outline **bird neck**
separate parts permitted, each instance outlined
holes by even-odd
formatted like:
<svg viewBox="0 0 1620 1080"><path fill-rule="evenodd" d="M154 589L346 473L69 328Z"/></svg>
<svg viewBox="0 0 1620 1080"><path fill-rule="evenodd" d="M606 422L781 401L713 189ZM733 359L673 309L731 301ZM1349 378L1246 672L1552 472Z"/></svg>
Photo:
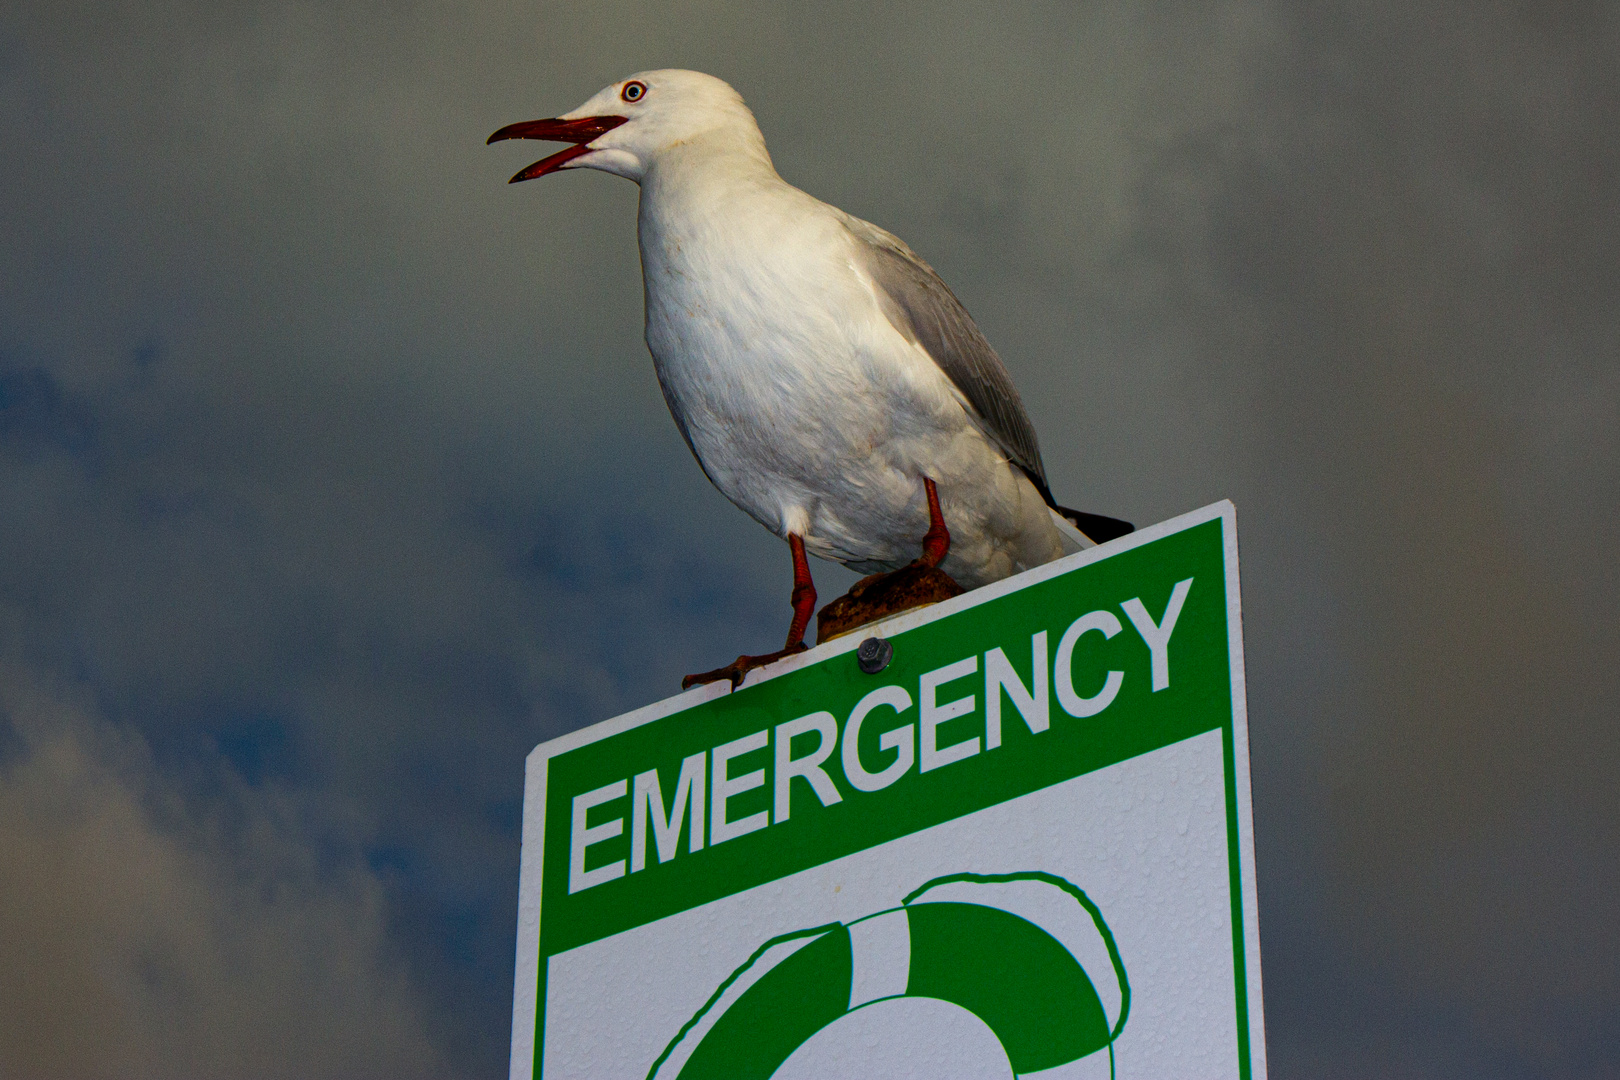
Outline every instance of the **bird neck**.
<svg viewBox="0 0 1620 1080"><path fill-rule="evenodd" d="M641 178L641 218L704 216L739 199L786 186L775 169L762 138L755 132L743 133L726 130L701 134L660 151Z"/></svg>

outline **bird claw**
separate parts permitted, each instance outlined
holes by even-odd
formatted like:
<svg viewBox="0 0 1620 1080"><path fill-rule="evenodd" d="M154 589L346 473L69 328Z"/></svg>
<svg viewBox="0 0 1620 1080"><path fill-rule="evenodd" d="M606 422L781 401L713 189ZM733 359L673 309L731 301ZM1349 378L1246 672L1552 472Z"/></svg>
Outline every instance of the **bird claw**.
<svg viewBox="0 0 1620 1080"><path fill-rule="evenodd" d="M740 687L749 672L805 651L808 647L802 642L765 655L742 655L730 664L708 672L688 675L683 678L681 686L683 691L696 686L716 682L725 679L730 681L734 691Z"/></svg>

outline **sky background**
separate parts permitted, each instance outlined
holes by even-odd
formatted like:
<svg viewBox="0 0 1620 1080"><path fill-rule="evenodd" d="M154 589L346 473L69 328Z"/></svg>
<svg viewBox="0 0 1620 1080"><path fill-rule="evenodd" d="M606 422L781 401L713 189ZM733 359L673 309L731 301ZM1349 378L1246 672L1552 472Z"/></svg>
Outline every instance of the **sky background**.
<svg viewBox="0 0 1620 1080"><path fill-rule="evenodd" d="M1620 1074L1620 573L1620 12L1599 1L1033 4L253 2L23 0L0 7L0 1072L8 1077L498 1077L508 1046L523 756L536 742L671 694L682 675L776 643L787 621L787 549L711 490L668 419L643 343L633 184L587 171L508 188L506 178L545 149L482 142L499 125L563 112L631 71L679 65L723 76L747 98L786 179L907 239L953 286L1007 362L1039 430L1054 493L1067 504L1148 524L1228 496L1239 508L1269 1052L1277 1078L1611 1077ZM817 564L826 599L854 576Z"/></svg>

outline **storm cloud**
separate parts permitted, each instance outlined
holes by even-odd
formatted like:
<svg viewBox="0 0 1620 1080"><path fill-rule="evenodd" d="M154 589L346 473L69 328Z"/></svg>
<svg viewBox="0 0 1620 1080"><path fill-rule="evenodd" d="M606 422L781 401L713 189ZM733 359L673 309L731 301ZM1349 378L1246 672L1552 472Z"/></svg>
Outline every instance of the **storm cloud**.
<svg viewBox="0 0 1620 1080"><path fill-rule="evenodd" d="M1277 1076L1594 1077L1620 1070L1620 799L1615 790L1620 521L1620 17L1598 3L929 5L252 3L24 4L0 18L0 711L0 1035L0 1072L21 1076L497 1075L505 1070L523 756L537 741L669 694L681 676L778 639L788 615L786 550L709 488L667 416L643 344L632 184L594 173L507 187L528 148L481 144L502 123L557 114L637 69L692 66L732 81L754 109L785 178L904 237L948 279L1009 364L1039 430L1054 490L1066 504L1146 523L1229 496L1239 505L1270 1061ZM852 575L817 565L827 598Z"/></svg>

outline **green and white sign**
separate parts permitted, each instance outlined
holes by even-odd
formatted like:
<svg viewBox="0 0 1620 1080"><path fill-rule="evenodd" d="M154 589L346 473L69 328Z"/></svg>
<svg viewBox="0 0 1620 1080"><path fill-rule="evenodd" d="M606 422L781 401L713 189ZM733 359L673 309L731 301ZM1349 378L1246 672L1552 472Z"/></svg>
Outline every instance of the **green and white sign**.
<svg viewBox="0 0 1620 1080"><path fill-rule="evenodd" d="M733 691L710 685L541 745L528 757L511 1077L556 1080L947 1080L953 1078L1265 1077L1265 1065L1234 508L1226 501L805 652ZM874 634L892 643L892 660L874 675L861 670L855 649Z"/></svg>

